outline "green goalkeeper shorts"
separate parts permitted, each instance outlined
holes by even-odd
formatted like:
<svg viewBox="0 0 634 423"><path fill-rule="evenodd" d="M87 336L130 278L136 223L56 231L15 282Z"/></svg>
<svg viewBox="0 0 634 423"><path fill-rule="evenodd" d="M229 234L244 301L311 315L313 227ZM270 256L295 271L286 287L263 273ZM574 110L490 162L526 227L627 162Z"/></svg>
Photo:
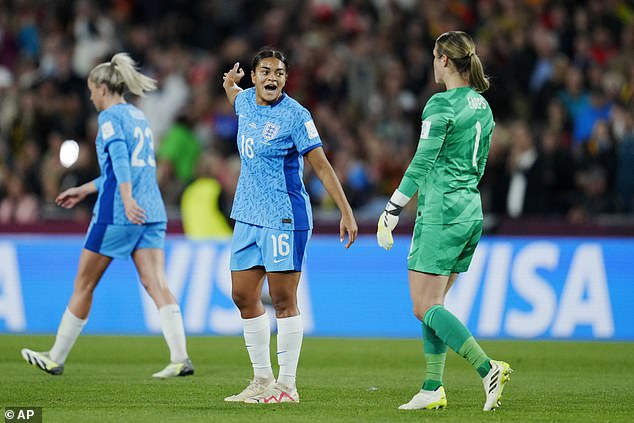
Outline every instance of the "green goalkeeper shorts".
<svg viewBox="0 0 634 423"><path fill-rule="evenodd" d="M408 266L410 270L440 275L448 275L452 273L468 271L474 252L482 233L482 220L442 225L436 224L425 224L419 220L415 224L411 248L408 257Z"/></svg>

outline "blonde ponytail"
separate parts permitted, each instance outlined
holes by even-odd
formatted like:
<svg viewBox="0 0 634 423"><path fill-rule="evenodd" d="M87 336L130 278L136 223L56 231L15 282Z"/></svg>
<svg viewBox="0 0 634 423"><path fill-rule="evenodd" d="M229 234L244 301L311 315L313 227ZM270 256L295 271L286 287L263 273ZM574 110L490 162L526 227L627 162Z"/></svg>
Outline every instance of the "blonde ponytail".
<svg viewBox="0 0 634 423"><path fill-rule="evenodd" d="M482 93L489 89L490 85L489 78L485 75L484 71L483 66L480 59L476 54L471 55L470 63L469 78L470 84L476 92Z"/></svg>
<svg viewBox="0 0 634 423"><path fill-rule="evenodd" d="M145 92L154 91L157 87L157 81L139 72L133 59L126 53L117 53L112 58L110 62L101 63L93 68L88 77L90 81L96 85L106 84L109 90L119 94L123 94L126 88L135 95L143 96Z"/></svg>
<svg viewBox="0 0 634 423"><path fill-rule="evenodd" d="M446 55L453 64L459 73L468 75L469 84L478 92L482 93L488 89L490 85L489 78L485 75L482 63L475 51L475 44L471 37L466 33L462 31L450 31L440 35L436 41L436 46L438 54Z"/></svg>

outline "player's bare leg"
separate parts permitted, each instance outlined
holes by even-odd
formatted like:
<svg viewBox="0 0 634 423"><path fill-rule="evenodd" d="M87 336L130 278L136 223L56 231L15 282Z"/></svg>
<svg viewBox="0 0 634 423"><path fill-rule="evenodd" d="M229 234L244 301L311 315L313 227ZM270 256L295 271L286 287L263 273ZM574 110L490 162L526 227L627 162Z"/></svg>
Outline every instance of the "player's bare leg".
<svg viewBox="0 0 634 423"><path fill-rule="evenodd" d="M157 248L142 248L134 251L132 256L142 284L156 305L160 316L162 331L170 352L170 364L161 371L152 375L156 378L163 378L192 375L195 371L187 353L185 332L180 308L169 288L165 274L165 262L163 249Z"/></svg>
<svg viewBox="0 0 634 423"><path fill-rule="evenodd" d="M59 326L54 344L50 352L37 352L26 348L21 351L23 359L50 374L59 375L63 373L65 360L86 323L92 304L93 293L103 274L111 262L111 258L83 249L79 261L78 269L74 284L74 290Z"/></svg>

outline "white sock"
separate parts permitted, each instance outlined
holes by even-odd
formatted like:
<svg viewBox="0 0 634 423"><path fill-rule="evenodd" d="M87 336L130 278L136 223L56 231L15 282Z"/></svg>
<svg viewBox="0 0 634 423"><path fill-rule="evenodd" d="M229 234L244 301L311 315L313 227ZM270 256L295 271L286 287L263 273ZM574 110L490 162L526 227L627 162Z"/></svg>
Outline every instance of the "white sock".
<svg viewBox="0 0 634 423"><path fill-rule="evenodd" d="M301 316L297 315L292 317L277 319L278 334L277 341L277 351L278 363L280 368L277 382L288 387L294 387L296 383L296 374L300 353L303 336L303 322Z"/></svg>
<svg viewBox="0 0 634 423"><path fill-rule="evenodd" d="M160 318L162 331L170 352L170 361L173 363L181 362L188 358L186 347L186 341L184 327L180 308L178 304L168 304L159 309Z"/></svg>
<svg viewBox="0 0 634 423"><path fill-rule="evenodd" d="M274 379L271 365L270 354L270 324L266 312L262 315L254 318L242 319L244 336L245 342L254 372L254 378L269 381Z"/></svg>
<svg viewBox="0 0 634 423"><path fill-rule="evenodd" d="M54 344L49 353L51 359L58 364L63 364L86 323L87 319L84 320L77 318L67 307L61 320L57 333Z"/></svg>

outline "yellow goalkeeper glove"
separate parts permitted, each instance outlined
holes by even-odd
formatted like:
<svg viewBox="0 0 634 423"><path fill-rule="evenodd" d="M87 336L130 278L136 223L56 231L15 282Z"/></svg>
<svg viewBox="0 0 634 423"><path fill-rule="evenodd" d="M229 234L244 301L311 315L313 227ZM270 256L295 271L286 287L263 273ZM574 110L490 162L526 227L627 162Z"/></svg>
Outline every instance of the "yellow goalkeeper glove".
<svg viewBox="0 0 634 423"><path fill-rule="evenodd" d="M377 232L377 241L379 246L389 251L393 245L393 239L392 232L396 226L399 220L399 215L403 208L409 201L411 197L407 196L397 189L393 194L386 205L385 209L382 213L379 218Z"/></svg>
<svg viewBox="0 0 634 423"><path fill-rule="evenodd" d="M393 240L392 231L396 226L400 218L396 215L391 214L385 209L380 216L378 223L377 236L377 241L380 247L384 248L386 250L390 250L393 245Z"/></svg>

